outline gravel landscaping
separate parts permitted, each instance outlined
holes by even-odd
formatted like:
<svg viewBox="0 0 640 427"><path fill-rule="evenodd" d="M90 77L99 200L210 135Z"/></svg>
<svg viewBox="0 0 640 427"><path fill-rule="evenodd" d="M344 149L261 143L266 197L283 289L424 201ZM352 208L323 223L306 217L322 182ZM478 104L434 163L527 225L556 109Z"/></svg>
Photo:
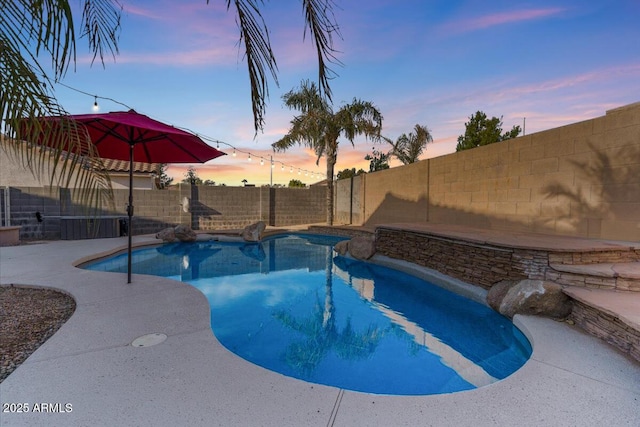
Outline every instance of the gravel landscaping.
<svg viewBox="0 0 640 427"><path fill-rule="evenodd" d="M77 307L73 298L61 292L49 289L12 286L0 286L0 382L3 381L41 345L50 337L68 320Z"/></svg>

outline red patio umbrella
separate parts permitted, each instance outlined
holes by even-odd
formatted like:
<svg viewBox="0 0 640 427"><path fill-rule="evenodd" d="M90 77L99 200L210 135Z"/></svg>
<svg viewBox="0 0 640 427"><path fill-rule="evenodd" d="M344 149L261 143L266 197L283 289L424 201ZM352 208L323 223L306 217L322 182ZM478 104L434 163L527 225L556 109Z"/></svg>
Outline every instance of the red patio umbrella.
<svg viewBox="0 0 640 427"><path fill-rule="evenodd" d="M132 220L134 210L133 205L133 161L152 163L202 163L226 154L207 144L196 135L155 120L131 110L124 112L113 112L98 114L73 115L61 117L48 117L43 119L51 124L62 123L68 123L70 119L84 126L97 150L100 157L104 158L129 161L129 200L127 208L128 220L128 283L131 283ZM33 141L45 145L47 141Z"/></svg>

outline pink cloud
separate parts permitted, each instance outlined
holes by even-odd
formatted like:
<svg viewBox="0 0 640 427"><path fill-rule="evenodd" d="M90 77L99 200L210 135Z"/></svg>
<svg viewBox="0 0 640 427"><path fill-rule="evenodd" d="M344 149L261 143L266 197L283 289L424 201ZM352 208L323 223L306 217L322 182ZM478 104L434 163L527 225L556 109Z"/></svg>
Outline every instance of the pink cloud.
<svg viewBox="0 0 640 427"><path fill-rule="evenodd" d="M180 21L184 22L183 19L200 19L207 11L211 11L215 14L227 14L226 8L221 5L200 3L196 4L184 4L172 2L155 2L153 9L133 5L129 3L123 4L123 9L124 13L152 20L161 21Z"/></svg>
<svg viewBox="0 0 640 427"><path fill-rule="evenodd" d="M640 63L603 68L585 73L537 82L531 84L492 90L493 94L487 93L486 96L492 96L495 101L507 99L522 99L522 97L549 92L557 92L576 87L589 87L592 92L596 85L606 84L616 80L616 78L624 78L628 79L634 76L640 77Z"/></svg>
<svg viewBox="0 0 640 427"><path fill-rule="evenodd" d="M230 65L236 63L236 51L230 47L222 46L222 47L175 52L171 51L152 53L142 53L120 54L117 58L117 63L140 64L165 65L178 67L183 66L219 65L224 64Z"/></svg>
<svg viewBox="0 0 640 427"><path fill-rule="evenodd" d="M536 9L518 10L470 18L462 19L446 23L442 27L447 33L464 33L506 24L528 21L544 18L557 15L567 10L563 8L548 8L546 9Z"/></svg>
<svg viewBox="0 0 640 427"><path fill-rule="evenodd" d="M162 15L158 14L158 10L152 11L152 10L140 7L127 3L123 4L123 11L124 13L154 20L159 20L163 19Z"/></svg>

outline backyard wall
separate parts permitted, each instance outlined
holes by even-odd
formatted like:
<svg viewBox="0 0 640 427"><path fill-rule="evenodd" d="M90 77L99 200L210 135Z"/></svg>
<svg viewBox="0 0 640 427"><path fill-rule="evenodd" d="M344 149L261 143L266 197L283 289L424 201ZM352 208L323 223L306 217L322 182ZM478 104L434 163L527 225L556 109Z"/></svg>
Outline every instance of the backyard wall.
<svg viewBox="0 0 640 427"><path fill-rule="evenodd" d="M419 162L415 164L372 173L358 177L361 182L352 186L350 179L337 181L336 218L346 224L371 225L394 222L425 222L456 224L495 229L524 231L595 238L639 241L640 237L640 102L609 111L602 117L477 148ZM350 214L347 209L358 211Z"/></svg>
<svg viewBox="0 0 640 427"><path fill-rule="evenodd" d="M134 203L133 234L145 234L154 233L164 228L181 224L189 225L196 230L218 230L239 229L258 221L274 226L284 226L325 222L326 215L325 208L326 187L296 188L220 187L181 185L165 190L133 190ZM2 214L2 226L7 222L13 226L21 226L21 240L65 238L64 233L72 223L86 227L87 220L93 221L95 216L103 218L103 232L114 224L119 228L121 219L125 219L128 199L128 190L114 190L115 207L103 209L96 215L79 202L77 190L44 187L8 187L1 191L0 203ZM98 237L115 237L103 235Z"/></svg>

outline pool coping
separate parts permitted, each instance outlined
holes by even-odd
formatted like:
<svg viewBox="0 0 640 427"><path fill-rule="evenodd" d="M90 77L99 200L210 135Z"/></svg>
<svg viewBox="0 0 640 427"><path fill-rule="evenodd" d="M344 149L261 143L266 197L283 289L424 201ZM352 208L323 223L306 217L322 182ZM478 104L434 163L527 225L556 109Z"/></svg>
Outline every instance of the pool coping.
<svg viewBox="0 0 640 427"><path fill-rule="evenodd" d="M188 425L300 426L419 425L538 425L551 422L556 425L640 425L640 365L602 341L568 324L538 317L516 316L514 322L533 343L533 356L521 369L505 380L472 391L430 396L391 396L352 392L289 378L253 365L228 352L215 338L209 326L209 309L205 296L187 284L153 276L134 275L132 284L126 285L126 274L95 272L76 268L78 260L121 251L126 247L126 238L62 241L0 248L0 283L49 287L65 291L76 299L77 309L69 321L0 385L1 403L71 403L74 411L58 413L3 414L0 425ZM161 344L141 349L130 346L137 337L153 332L166 334L169 338ZM135 246L159 242L148 236L134 236Z"/></svg>

